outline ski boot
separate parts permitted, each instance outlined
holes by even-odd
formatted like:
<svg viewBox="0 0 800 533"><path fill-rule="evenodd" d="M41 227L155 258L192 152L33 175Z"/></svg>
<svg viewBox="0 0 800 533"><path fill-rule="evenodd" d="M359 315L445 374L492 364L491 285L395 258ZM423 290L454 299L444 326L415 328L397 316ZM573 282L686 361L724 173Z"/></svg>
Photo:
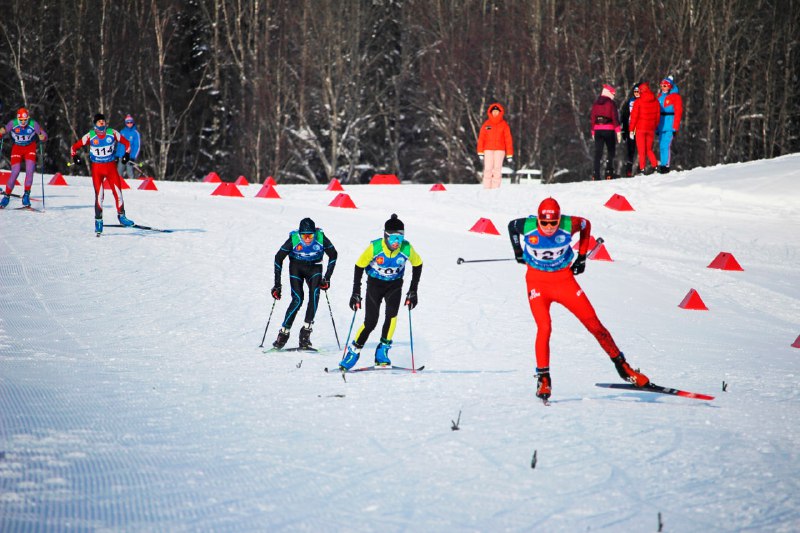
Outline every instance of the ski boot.
<svg viewBox="0 0 800 533"><path fill-rule="evenodd" d="M617 357L611 358L612 362L613 362L620 377L624 380L631 383L635 386L640 388L646 386L650 381L648 377L634 369L627 363L623 353L620 353Z"/></svg>
<svg viewBox="0 0 800 533"><path fill-rule="evenodd" d="M360 356L360 351L362 347L357 345L354 340L350 346L348 346L347 351L343 359L339 364L339 369L343 371L350 370L357 362Z"/></svg>
<svg viewBox="0 0 800 533"><path fill-rule="evenodd" d="M537 385L536 396L545 401L547 401L551 395L551 380L549 372L549 367L536 368Z"/></svg>
<svg viewBox="0 0 800 533"><path fill-rule="evenodd" d="M118 219L120 223L121 224L126 227L134 226L134 222L126 217L124 212L122 212L118 214Z"/></svg>
<svg viewBox="0 0 800 533"><path fill-rule="evenodd" d="M5 192L3 196L0 200L0 209L4 209L5 208L9 205L10 199L10 194L6 193Z"/></svg>
<svg viewBox="0 0 800 533"><path fill-rule="evenodd" d="M281 328L278 333L277 337L272 346L277 349L282 349L285 345L288 340L290 335L290 331L285 328Z"/></svg>
<svg viewBox="0 0 800 533"><path fill-rule="evenodd" d="M312 331L311 325L307 323L308 324L301 327L299 335L299 347L302 349L314 349L310 340L310 336Z"/></svg>
<svg viewBox="0 0 800 533"><path fill-rule="evenodd" d="M101 218L96 218L95 221L95 230L97 235L101 234L103 230L103 219Z"/></svg>
<svg viewBox="0 0 800 533"><path fill-rule="evenodd" d="M30 196L30 192L31 191L27 190L23 193L21 201L23 207L30 207L31 205Z"/></svg>
<svg viewBox="0 0 800 533"><path fill-rule="evenodd" d="M390 340L381 339L380 342L376 348L375 355L375 366L390 366L391 362L388 356L388 353L391 346L392 341Z"/></svg>

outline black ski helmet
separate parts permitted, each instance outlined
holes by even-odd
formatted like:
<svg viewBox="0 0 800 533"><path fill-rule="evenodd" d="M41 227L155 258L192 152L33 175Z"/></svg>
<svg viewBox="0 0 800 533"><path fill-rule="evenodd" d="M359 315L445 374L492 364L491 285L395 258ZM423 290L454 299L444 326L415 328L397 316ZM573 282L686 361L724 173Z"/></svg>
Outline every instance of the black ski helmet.
<svg viewBox="0 0 800 533"><path fill-rule="evenodd" d="M312 233L316 233L316 226L314 222L311 218L306 217L300 221L298 233L305 234Z"/></svg>

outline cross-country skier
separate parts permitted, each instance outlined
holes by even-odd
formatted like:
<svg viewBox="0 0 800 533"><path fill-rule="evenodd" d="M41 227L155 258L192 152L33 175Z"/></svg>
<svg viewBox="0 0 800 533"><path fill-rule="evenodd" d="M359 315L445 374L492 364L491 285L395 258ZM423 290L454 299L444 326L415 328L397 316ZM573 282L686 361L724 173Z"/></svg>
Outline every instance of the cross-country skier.
<svg viewBox="0 0 800 533"><path fill-rule="evenodd" d="M361 307L361 279L365 269L367 274L367 284L364 322L359 328L340 365L340 369L349 370L355 365L369 336L377 325L381 304L385 301L385 317L380 340L375 352L375 364L379 366L391 365L388 353L391 346L402 295L403 277L407 263L412 264L412 276L410 286L405 298L405 305L412 309L418 304L417 291L422 268L422 260L409 241L404 239L404 223L393 213L390 219L385 222L383 238L373 240L357 260L354 270L354 282L353 291L350 301L350 308L354 311Z"/></svg>
<svg viewBox="0 0 800 533"><path fill-rule="evenodd" d="M293 322L304 300L304 282L309 288L309 300L305 316L305 325L300 329L299 346L304 349L312 348L310 337L319 299L319 290L328 290L338 254L333 244L324 234L322 228L317 228L312 218L303 218L297 231L291 231L288 238L275 255L275 284L270 293L274 299L281 299L281 287L282 264L287 255L289 256L289 276L292 298L281 328L273 346L281 350L288 340ZM328 256L327 268L323 277L321 262L324 254Z"/></svg>
<svg viewBox="0 0 800 533"><path fill-rule="evenodd" d="M512 220L508 226L511 242L517 262L527 265L526 282L529 305L537 327L535 346L537 369L537 396L545 400L551 396L551 380L549 371L551 323L550 308L553 302L560 303L576 316L595 337L612 360L621 378L641 388L649 383L647 376L631 368L609 332L599 320L586 294L574 278L584 271L591 229L589 220L576 216L562 215L558 202L550 197L541 202L538 208L538 215ZM571 247L571 236L580 231L577 259L573 262L574 253Z"/></svg>
<svg viewBox="0 0 800 533"><path fill-rule="evenodd" d="M125 153L122 158L123 165L128 163L130 151L130 143L118 132L112 128L108 128L105 117L101 112L94 116L94 127L71 146L71 157L76 165L80 165L82 160L77 151L84 146L89 146L92 176L95 195L95 230L98 235L103 232L103 206L104 190L102 186L104 179L108 181L115 199L119 222L125 226L131 226L135 224L125 216L125 208L121 188L121 178L118 173L116 162L116 143L122 143L125 147Z"/></svg>
<svg viewBox="0 0 800 533"><path fill-rule="evenodd" d="M0 200L0 209L5 208L9 203L12 192L21 169L22 160L25 159L25 177L22 203L23 207L30 207L30 194L37 157L37 140L44 142L47 138L47 134L40 124L30 118L27 108L20 108L17 112L16 119L8 122L4 127L0 127L0 139L8 132L13 140L10 160L11 166L11 172L3 196Z"/></svg>

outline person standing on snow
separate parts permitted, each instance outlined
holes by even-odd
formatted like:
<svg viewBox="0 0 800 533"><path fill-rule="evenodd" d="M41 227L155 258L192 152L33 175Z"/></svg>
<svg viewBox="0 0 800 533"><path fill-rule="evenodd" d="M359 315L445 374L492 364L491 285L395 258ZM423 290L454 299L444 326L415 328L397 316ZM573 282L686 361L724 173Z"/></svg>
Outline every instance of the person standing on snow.
<svg viewBox="0 0 800 533"><path fill-rule="evenodd" d="M550 307L553 302L562 304L592 333L609 356L621 378L641 388L649 383L648 377L631 368L609 332L599 320L588 298L574 278L584 271L591 229L589 220L576 216L562 215L558 202L552 198L547 198L540 203L536 217L519 218L509 222L508 229L514 254L518 263L527 265L526 282L529 305L537 327L535 346L537 386L536 396L545 400L551 396L552 386L549 369L551 324ZM574 252L571 246L571 236L580 231L577 257L573 263Z"/></svg>
<svg viewBox="0 0 800 533"><path fill-rule="evenodd" d="M637 147L635 139L630 133L630 118L635 103L640 96L639 83L633 86L631 97L622 105L620 116L622 138L626 141L625 175L628 177L633 177L633 164L637 151Z"/></svg>
<svg viewBox="0 0 800 533"><path fill-rule="evenodd" d="M300 349L313 349L310 337L319 299L319 290L328 290L338 254L334 246L321 228L317 228L313 220L305 217L300 223L297 231L291 231L288 238L275 255L275 284L271 291L272 297L278 301L281 297L281 287L282 265L285 258L289 255L289 276L292 298L281 328L273 345L277 349L282 349L288 340L293 322L304 300L303 284L307 284L309 291L309 302L306 310L304 326L300 329L299 344ZM321 262L324 254L328 256L327 268L323 277Z"/></svg>
<svg viewBox="0 0 800 533"><path fill-rule="evenodd" d="M640 95L631 113L629 138L635 140L639 154L639 173L651 174L658 164L653 149L655 134L660 118L660 106L648 84L644 82L639 85ZM649 170L644 170L648 159L650 164Z"/></svg>
<svg viewBox="0 0 800 533"><path fill-rule="evenodd" d="M121 143L125 148L125 152L122 157L123 165L128 163L130 151L130 143L118 132L112 128L108 128L105 117L101 112L94 116L94 127L71 146L71 156L75 165L79 165L83 162L77 152L81 147L89 145L91 168L95 197L95 230L98 235L103 232L103 209L102 205L104 196L103 180L107 180L114 195L119 222L124 226L133 226L134 222L125 216L125 208L121 188L121 180L115 163L117 143Z"/></svg>
<svg viewBox="0 0 800 533"><path fill-rule="evenodd" d="M23 207L30 207L30 195L37 158L37 139L43 142L47 140L47 134L40 124L30 118L28 110L21 107L17 112L16 119L8 122L4 127L0 127L0 139L8 132L12 138L13 144L10 157L11 171L3 196L0 200L0 209L4 209L9 203L11 195L21 169L22 160L25 159L25 177L22 203Z"/></svg>
<svg viewBox="0 0 800 533"><path fill-rule="evenodd" d="M121 162L125 154L125 147L121 144L117 145L118 171L119 175L123 178L133 179L136 177L134 173L134 166L137 158L140 152L140 134L131 114L125 116L125 126L119 133L128 140L130 144L130 149L129 160L126 165Z"/></svg>
<svg viewBox="0 0 800 533"><path fill-rule="evenodd" d="M594 158L594 172L592 176L592 180L600 179L600 164L604 146L606 147L607 155L605 178L612 179L614 174L614 163L616 144L621 141L621 127L618 110L613 100L616 90L611 86L605 83L602 88L601 94L593 104L590 115L591 135L595 145Z"/></svg>
<svg viewBox="0 0 800 533"><path fill-rule="evenodd" d="M658 169L661 174L670 172L671 156L671 145L676 137L679 130L683 112L682 98L672 76L668 76L660 82L661 92L658 99L661 108L660 119L657 130L659 138L659 165Z"/></svg>
<svg viewBox="0 0 800 533"><path fill-rule="evenodd" d="M481 127L479 134L477 146L477 154L483 165L483 187L489 189L499 188L501 184L503 159L506 158L509 164L513 164L513 143L509 125L504 119L504 107L498 103L492 103L487 110L488 118Z"/></svg>
<svg viewBox="0 0 800 533"><path fill-rule="evenodd" d="M349 370L355 365L370 334L377 325L381 304L385 301L385 317L380 340L375 352L375 365L380 366L390 366L391 362L388 355L396 325L397 316L400 305L405 267L409 262L412 266L412 276L410 286L405 298L405 305L412 309L418 304L417 291L422 268L422 260L409 241L404 239L404 223L393 213L385 223L383 238L372 241L357 260L355 265L353 293L350 299L350 307L354 312L361 307L361 279L365 269L367 274L367 285L364 323L360 327L339 366L342 371Z"/></svg>

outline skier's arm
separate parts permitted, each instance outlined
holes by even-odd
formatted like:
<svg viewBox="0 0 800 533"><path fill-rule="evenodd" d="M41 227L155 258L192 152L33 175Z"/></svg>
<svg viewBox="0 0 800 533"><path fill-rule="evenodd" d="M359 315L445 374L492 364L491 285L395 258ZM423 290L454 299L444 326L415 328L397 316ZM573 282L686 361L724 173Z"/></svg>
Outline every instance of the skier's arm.
<svg viewBox="0 0 800 533"><path fill-rule="evenodd" d="M525 218L519 218L509 222L508 229L512 247L515 257L518 262L522 259L523 253L520 241L520 235L522 234Z"/></svg>
<svg viewBox="0 0 800 533"><path fill-rule="evenodd" d="M71 147L71 157L75 156L78 150L87 144L89 140L89 132L83 136L75 143Z"/></svg>
<svg viewBox="0 0 800 533"><path fill-rule="evenodd" d="M276 287L281 286L282 263L292 248L291 238L289 238L279 249L275 256L274 263L275 283L274 283Z"/></svg>
<svg viewBox="0 0 800 533"><path fill-rule="evenodd" d="M591 224L589 220L576 216L571 216L572 228L572 235L580 231L579 240L578 256L583 256L587 255L591 231Z"/></svg>
<svg viewBox="0 0 800 533"><path fill-rule="evenodd" d="M326 271L324 275L324 280L330 280L335 267L336 261L338 257L338 253L331 241L326 237L328 236L323 236L323 248L325 253L328 257L328 261Z"/></svg>
<svg viewBox="0 0 800 533"><path fill-rule="evenodd" d="M125 152L129 154L130 154L130 150L131 146L130 143L127 138L126 138L117 131L115 130L114 132L116 141L122 144L125 148Z"/></svg>

